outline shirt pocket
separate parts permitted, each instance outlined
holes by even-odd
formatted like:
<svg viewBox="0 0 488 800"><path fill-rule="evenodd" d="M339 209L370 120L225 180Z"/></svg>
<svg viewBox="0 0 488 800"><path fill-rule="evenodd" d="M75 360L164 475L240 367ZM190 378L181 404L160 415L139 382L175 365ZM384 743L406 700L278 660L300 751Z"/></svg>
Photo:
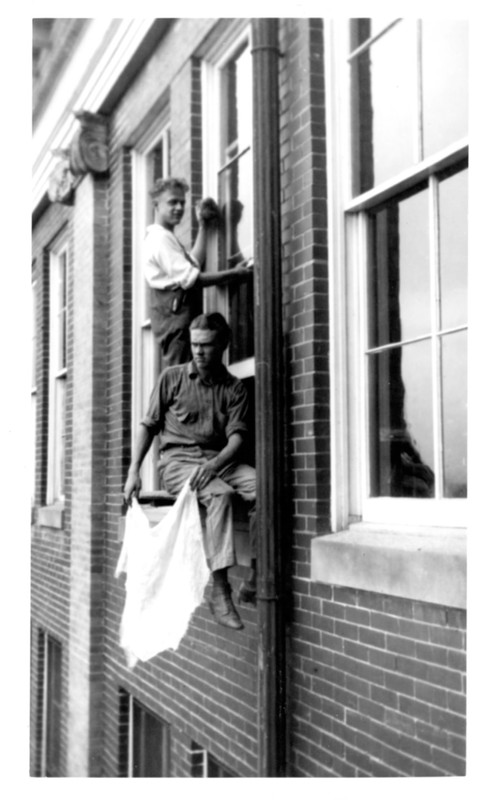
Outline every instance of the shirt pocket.
<svg viewBox="0 0 488 800"><path fill-rule="evenodd" d="M173 406L172 411L180 424L193 424L197 422L199 417L199 410L196 404L189 402L182 403L181 401L177 401Z"/></svg>

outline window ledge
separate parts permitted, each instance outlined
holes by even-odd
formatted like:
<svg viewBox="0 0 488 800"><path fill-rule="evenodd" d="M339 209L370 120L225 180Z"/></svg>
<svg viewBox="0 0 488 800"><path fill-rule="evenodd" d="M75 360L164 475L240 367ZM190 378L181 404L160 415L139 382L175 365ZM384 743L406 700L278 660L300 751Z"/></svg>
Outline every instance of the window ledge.
<svg viewBox="0 0 488 800"><path fill-rule="evenodd" d="M313 580L331 585L337 585L457 608L466 609L466 529L420 528L394 528L384 525L358 524L350 526L349 530L318 537L312 540L311 560L312 564L311 576Z"/></svg>
<svg viewBox="0 0 488 800"><path fill-rule="evenodd" d="M42 507L38 509L37 522L40 526L58 529L62 529L64 524L64 504L53 504L53 505Z"/></svg>
<svg viewBox="0 0 488 800"><path fill-rule="evenodd" d="M249 566L251 562L251 557L249 535L249 525L247 519L247 515L244 513L242 505L237 502L234 506L234 540L236 559L237 564L241 566ZM169 511L175 499L170 499L166 505L149 505L145 504L141 505L143 511L149 521L151 528L156 526L166 515ZM118 542L122 544L125 533L125 515L119 518L118 535ZM159 495L163 496L164 492Z"/></svg>

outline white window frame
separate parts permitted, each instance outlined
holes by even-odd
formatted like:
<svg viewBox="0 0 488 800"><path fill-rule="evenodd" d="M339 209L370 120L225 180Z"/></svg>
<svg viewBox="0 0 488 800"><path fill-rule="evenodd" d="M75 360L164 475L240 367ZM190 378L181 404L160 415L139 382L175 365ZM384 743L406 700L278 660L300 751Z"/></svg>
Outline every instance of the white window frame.
<svg viewBox="0 0 488 800"><path fill-rule="evenodd" d="M155 383L160 367L158 350L152 332L150 319L145 306L146 290L146 281L143 270L143 240L146 227L154 222L154 211L149 194L153 182L149 173L148 156L160 141L163 147L162 177L169 177L169 140L170 134L169 111L165 111L163 118L159 118L154 132L154 124L144 140L140 140L132 152L132 174L133 182L132 205L133 232L132 243L133 268L132 283L132 305L133 309L132 332L132 442L134 446L140 422L147 410L150 393ZM157 454L157 441L152 446L152 458L145 458L141 468L141 479L145 491L153 491L158 489L158 483L156 466Z"/></svg>
<svg viewBox="0 0 488 800"><path fill-rule="evenodd" d="M50 642L60 648L61 662L62 667L63 652L62 645L59 641L42 630L41 634L42 640L42 650L41 654L42 664L42 684L41 689L42 695L41 706L42 710L41 733L41 763L40 765L41 777L46 777L47 773L47 741L49 724L48 715L48 710L52 707L50 706L49 683L50 671L52 667L50 656Z"/></svg>
<svg viewBox="0 0 488 800"><path fill-rule="evenodd" d="M31 323L32 327L31 336L31 431L30 447L31 459L30 463L31 475L31 503L33 504L35 500L35 487L36 481L35 466L36 444L36 435L37 425L36 421L37 409L37 351L38 337L37 314L37 290L38 282L35 278L31 284Z"/></svg>
<svg viewBox="0 0 488 800"><path fill-rule="evenodd" d="M331 354L332 478L332 531L341 531L356 523L405 526L441 527L445 529L460 529L467 524L467 499L372 498L368 496L367 379L365 364L366 338L365 298L366 294L366 209L374 206L382 200L414 185L433 172L462 160L467 153L467 138L453 143L448 147L354 199L351 193L351 163L350 82L348 60L349 20L324 20L327 131L333 142L327 147L328 205L330 217L329 253L332 269L330 275Z"/></svg>
<svg viewBox="0 0 488 800"><path fill-rule="evenodd" d="M222 125L221 71L246 42L252 50L251 27L247 21L237 20L205 55L202 64L202 100L203 118L202 122L203 162L203 177L204 195L218 197L218 175L221 168L220 158ZM210 308L219 310L227 319L229 314L228 293L227 288L209 287L204 292L204 309ZM228 350L225 355L227 369L240 380L255 376L255 358L251 357L235 362L229 363ZM217 240L209 241L207 255L209 264L217 262Z"/></svg>
<svg viewBox="0 0 488 800"><path fill-rule="evenodd" d="M160 724L163 730L162 743L162 749L161 753L162 759L163 769L170 767L170 743L169 739L170 733L170 725L141 703L135 699L133 695L129 693L128 698L128 753L127 751L128 761L127 770L128 772L127 777L131 778L134 777L134 704L136 703L144 712L152 715Z"/></svg>
<svg viewBox="0 0 488 800"><path fill-rule="evenodd" d="M67 298L69 263L69 252L67 240L63 239L50 251L49 276L49 317L50 321L49 372L48 454L47 495L47 505L64 504L64 488L62 484L62 465L65 458L65 427L67 364L59 359L61 347L66 357L67 345ZM60 303L59 292L60 275L64 268L64 287L66 302L63 308Z"/></svg>

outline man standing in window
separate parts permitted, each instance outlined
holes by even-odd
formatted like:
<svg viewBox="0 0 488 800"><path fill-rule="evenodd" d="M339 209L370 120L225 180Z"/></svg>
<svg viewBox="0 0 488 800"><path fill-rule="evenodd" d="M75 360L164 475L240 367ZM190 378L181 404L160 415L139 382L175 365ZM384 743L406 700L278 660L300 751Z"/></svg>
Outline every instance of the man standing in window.
<svg viewBox="0 0 488 800"><path fill-rule="evenodd" d="M203 541L206 556L213 578L210 608L217 622L229 628L240 629L243 625L232 601L227 571L235 562L232 511L232 496L235 492L248 503L252 564L249 577L241 587L240 594L243 600L254 603L256 595L255 526L256 481L254 468L240 461L247 430L247 392L242 382L230 374L222 363L222 357L230 338L230 328L220 313L197 316L190 325L191 346L193 360L183 365L175 365L162 371L152 393L148 411L141 424L124 490L124 500L130 504L133 495L137 496L141 487L140 468L155 436L160 434L160 459L158 464L162 486L175 497L189 478L201 504L206 508L206 522Z"/></svg>
<svg viewBox="0 0 488 800"><path fill-rule="evenodd" d="M186 193L190 187L184 179L168 178L157 180L150 193L155 206L155 222L147 227L143 250L144 273L150 288L150 314L152 331L161 349L162 368L187 362L191 356L188 327L191 320L200 310L200 287L221 285L246 279L250 271L243 266L215 273L201 273L205 259L208 229L219 225L220 212L215 202L208 197L197 206L198 232L193 248L189 253L175 236L174 229L181 221L185 210Z"/></svg>

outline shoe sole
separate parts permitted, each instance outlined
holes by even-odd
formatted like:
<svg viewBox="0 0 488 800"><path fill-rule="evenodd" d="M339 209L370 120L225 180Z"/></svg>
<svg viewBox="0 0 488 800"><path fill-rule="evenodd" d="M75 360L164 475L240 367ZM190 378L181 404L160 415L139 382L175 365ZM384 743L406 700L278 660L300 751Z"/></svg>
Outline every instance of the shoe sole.
<svg viewBox="0 0 488 800"><path fill-rule="evenodd" d="M208 600L208 604L213 617L218 624L231 630L240 630L244 628L244 625L240 619L241 618L237 618L236 622L239 624L229 624L222 619L216 616L214 607L212 602Z"/></svg>

